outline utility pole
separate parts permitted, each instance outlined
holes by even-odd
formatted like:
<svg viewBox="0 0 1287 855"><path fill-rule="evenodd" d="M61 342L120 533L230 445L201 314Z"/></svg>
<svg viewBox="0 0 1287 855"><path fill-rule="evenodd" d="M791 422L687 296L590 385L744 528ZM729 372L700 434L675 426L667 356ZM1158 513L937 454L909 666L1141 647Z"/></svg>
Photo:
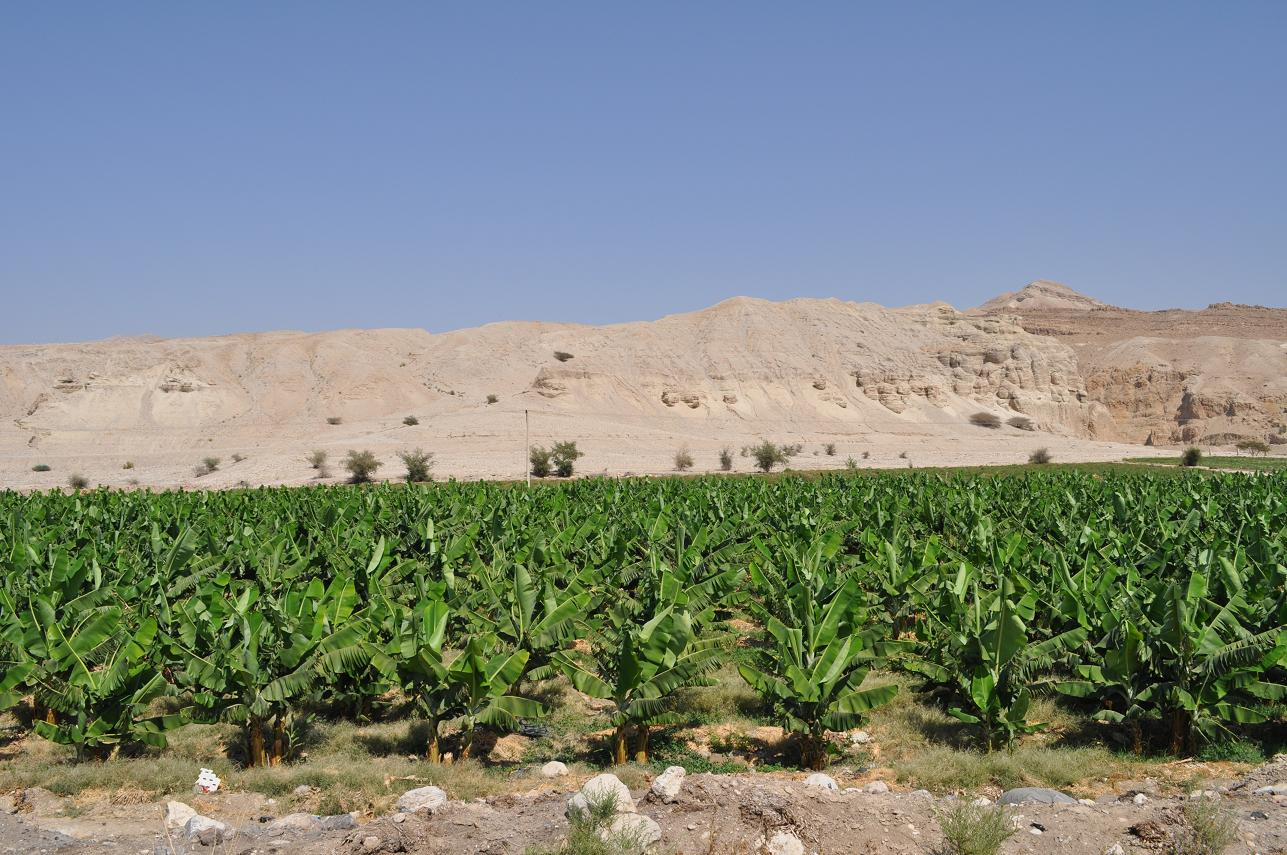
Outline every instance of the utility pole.
<svg viewBox="0 0 1287 855"><path fill-rule="evenodd" d="M527 486L530 490L531 484L531 468L529 464L530 452L530 425L529 412L526 408L524 411L525 423L525 444L524 465L526 473Z"/></svg>

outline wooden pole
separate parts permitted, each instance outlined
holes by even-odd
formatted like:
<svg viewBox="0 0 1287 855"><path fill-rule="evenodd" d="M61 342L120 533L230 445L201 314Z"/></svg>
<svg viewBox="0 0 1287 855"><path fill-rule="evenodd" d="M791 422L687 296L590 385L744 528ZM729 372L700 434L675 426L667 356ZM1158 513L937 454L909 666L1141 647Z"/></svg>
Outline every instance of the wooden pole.
<svg viewBox="0 0 1287 855"><path fill-rule="evenodd" d="M526 473L527 486L530 490L531 484L530 447L530 425L529 412L526 408L524 411L525 421L525 446L524 465Z"/></svg>

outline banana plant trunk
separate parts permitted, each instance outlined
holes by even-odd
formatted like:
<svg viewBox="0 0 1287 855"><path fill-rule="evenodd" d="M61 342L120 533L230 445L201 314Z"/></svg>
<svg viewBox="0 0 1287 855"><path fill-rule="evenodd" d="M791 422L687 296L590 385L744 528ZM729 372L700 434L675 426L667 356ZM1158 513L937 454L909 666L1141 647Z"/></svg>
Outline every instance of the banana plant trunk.
<svg viewBox="0 0 1287 855"><path fill-rule="evenodd" d="M1188 710L1178 709L1172 713L1170 751L1173 755L1178 756L1186 752L1192 745L1192 721Z"/></svg>
<svg viewBox="0 0 1287 855"><path fill-rule="evenodd" d="M274 737L273 742L272 754L269 765L276 766L280 765L285 753L285 733L284 714L278 714L275 718L273 728Z"/></svg>
<svg viewBox="0 0 1287 855"><path fill-rule="evenodd" d="M248 734L249 766L254 767L260 767L265 765L265 752L263 728L263 721L258 716L251 716L247 724Z"/></svg>
<svg viewBox="0 0 1287 855"><path fill-rule="evenodd" d="M648 755L650 735L650 728L646 725L640 725L637 730L635 761L639 763L644 763L648 762Z"/></svg>
<svg viewBox="0 0 1287 855"><path fill-rule="evenodd" d="M439 731L439 724L436 718L431 717L429 721L429 732L426 756L427 762L437 764L441 762L441 753Z"/></svg>
<svg viewBox="0 0 1287 855"><path fill-rule="evenodd" d="M623 765L628 762L627 742L628 726L625 722L617 726L614 736L613 755L613 761L615 765Z"/></svg>
<svg viewBox="0 0 1287 855"><path fill-rule="evenodd" d="M463 727L461 737L461 746L459 754L460 760L467 760L471 755L474 736L474 729L473 722L467 719Z"/></svg>

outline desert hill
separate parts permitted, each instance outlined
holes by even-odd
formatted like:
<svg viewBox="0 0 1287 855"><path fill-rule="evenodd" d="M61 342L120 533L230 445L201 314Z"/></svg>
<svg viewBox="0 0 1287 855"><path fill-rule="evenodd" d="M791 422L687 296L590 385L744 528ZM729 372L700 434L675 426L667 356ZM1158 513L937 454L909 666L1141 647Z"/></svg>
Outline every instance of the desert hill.
<svg viewBox="0 0 1287 855"><path fill-rule="evenodd" d="M379 475L397 477L396 451L420 446L435 453L440 477L517 477L524 471L524 411L529 411L533 443L575 438L586 453L583 472L667 472L677 447L689 446L700 470L714 468L720 447L738 449L763 437L806 446L797 466L922 465L1021 461L1032 448L1049 445L1059 459L1113 459L1130 450L1107 442L1175 442L1194 434L1277 436L1272 410L1287 392L1287 310L1218 307L1169 319L1104 305L1054 283L1038 282L967 313L941 303L897 309L831 299L764 300L734 297L707 309L646 322L601 326L507 321L443 334L407 329L256 333L197 339L121 338L82 344L0 346L0 485L18 487L55 487L74 470L104 484L224 486L240 483L304 483L315 475L303 459L313 449L327 450L335 464L348 448L371 448L387 465ZM1036 430L976 428L967 419L977 411L1030 418ZM192 468L206 456L222 459L218 471L198 478ZM825 443L837 444L835 457L822 452ZM1186 337L1191 324L1207 334Z"/></svg>

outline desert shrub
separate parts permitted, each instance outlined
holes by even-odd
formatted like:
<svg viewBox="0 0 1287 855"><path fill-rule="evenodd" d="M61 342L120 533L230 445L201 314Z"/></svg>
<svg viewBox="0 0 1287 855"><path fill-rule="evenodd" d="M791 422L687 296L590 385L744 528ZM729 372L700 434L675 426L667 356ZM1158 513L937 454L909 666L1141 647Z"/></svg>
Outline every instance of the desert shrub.
<svg viewBox="0 0 1287 855"><path fill-rule="evenodd" d="M750 449L750 454L754 459L756 467L766 473L770 472L775 465L785 463L787 458L782 449L767 440L763 441Z"/></svg>
<svg viewBox="0 0 1287 855"><path fill-rule="evenodd" d="M530 471L532 476L540 478L548 477L551 472L551 451L541 446L535 446L530 449L529 454Z"/></svg>
<svg viewBox="0 0 1287 855"><path fill-rule="evenodd" d="M566 352L560 351L554 351L554 356L557 360L561 362L565 362L575 357L571 354Z"/></svg>
<svg viewBox="0 0 1287 855"><path fill-rule="evenodd" d="M865 451L862 453L862 457L864 460L869 459L870 455L870 451Z"/></svg>
<svg viewBox="0 0 1287 855"><path fill-rule="evenodd" d="M907 451L902 451L899 455L900 460L901 459L907 459L909 455Z"/></svg>
<svg viewBox="0 0 1287 855"><path fill-rule="evenodd" d="M681 446L674 456L674 466L676 470L682 472L691 469L694 462L691 454L686 446Z"/></svg>
<svg viewBox="0 0 1287 855"><path fill-rule="evenodd" d="M126 470L130 470L134 468L135 464L131 461L127 461L123 464L122 469Z"/></svg>
<svg viewBox="0 0 1287 855"><path fill-rule="evenodd" d="M406 468L406 478L409 483L418 483L427 482L432 480L431 470L433 466L433 454L417 448L412 451L400 452L398 455Z"/></svg>
<svg viewBox="0 0 1287 855"><path fill-rule="evenodd" d="M574 441L555 442L551 450L551 461L553 465L555 474L559 477L571 477L574 473L575 461L585 454L579 451Z"/></svg>
<svg viewBox="0 0 1287 855"><path fill-rule="evenodd" d="M350 473L350 481L355 484L369 482L376 471L382 464L370 450L359 451L350 449L343 463L344 468Z"/></svg>
<svg viewBox="0 0 1287 855"><path fill-rule="evenodd" d="M853 457L851 456L847 458L845 465L847 470L853 471L858 469L858 461Z"/></svg>
<svg viewBox="0 0 1287 855"><path fill-rule="evenodd" d="M205 457L202 461L194 470L194 474L198 477L210 474L218 470L219 465L221 461L218 457Z"/></svg>
<svg viewBox="0 0 1287 855"><path fill-rule="evenodd" d="M402 421L403 424L407 426L415 426L419 424L419 421L417 417L413 415L407 415Z"/></svg>
<svg viewBox="0 0 1287 855"><path fill-rule="evenodd" d="M1199 465L1203 456L1201 449L1195 446L1190 446L1184 450L1181 456L1181 465L1188 467L1193 467Z"/></svg>
<svg viewBox="0 0 1287 855"><path fill-rule="evenodd" d="M1260 440L1252 439L1248 439L1238 442L1236 445L1237 449L1254 454L1259 454L1264 455L1269 453L1270 449L1270 445Z"/></svg>
<svg viewBox="0 0 1287 855"><path fill-rule="evenodd" d="M51 467L47 464L39 463L32 466L32 472L47 472L51 470Z"/></svg>
<svg viewBox="0 0 1287 855"><path fill-rule="evenodd" d="M1035 450L1029 455L1029 464L1047 464L1051 462L1052 456L1047 448L1043 447Z"/></svg>
<svg viewBox="0 0 1287 855"><path fill-rule="evenodd" d="M489 405L497 403L499 399L498 395L494 394L488 394L486 397L486 403Z"/></svg>
<svg viewBox="0 0 1287 855"><path fill-rule="evenodd" d="M733 467L733 455L731 449L724 447L719 453L719 463L721 471L731 471Z"/></svg>
<svg viewBox="0 0 1287 855"><path fill-rule="evenodd" d="M1174 847L1172 851L1175 855L1220 855L1238 839L1237 817L1232 811L1222 806L1217 799L1205 796L1188 801L1183 808L1184 826L1175 833Z"/></svg>
<svg viewBox="0 0 1287 855"><path fill-rule="evenodd" d="M979 411L969 417L970 424L986 428L993 429L999 428L1001 424L1001 419L996 415L992 413L984 411Z"/></svg>
<svg viewBox="0 0 1287 855"><path fill-rule="evenodd" d="M1008 419L1006 423L1015 428L1027 431L1035 431L1035 425L1029 417L1023 416L1015 416Z"/></svg>
<svg viewBox="0 0 1287 855"><path fill-rule="evenodd" d="M937 817L944 839L940 855L995 855L1005 841L1016 833L1012 822L1001 806L980 806L968 801L962 801L939 812Z"/></svg>
<svg viewBox="0 0 1287 855"><path fill-rule="evenodd" d="M75 473L68 477L68 486L77 491L85 489L89 486L89 482L87 478L79 473Z"/></svg>
<svg viewBox="0 0 1287 855"><path fill-rule="evenodd" d="M326 419L327 424L332 425L338 425L342 423L342 418L338 416L331 416Z"/></svg>
<svg viewBox="0 0 1287 855"><path fill-rule="evenodd" d="M245 456L239 453L235 453L231 456L234 463L239 463L246 459Z"/></svg>
<svg viewBox="0 0 1287 855"><path fill-rule="evenodd" d="M836 456L836 447L835 443L826 443L824 446L825 455L830 456Z"/></svg>
<svg viewBox="0 0 1287 855"><path fill-rule="evenodd" d="M318 449L313 451L307 456L306 460L314 470L324 470L328 459L328 453L324 450Z"/></svg>
<svg viewBox="0 0 1287 855"><path fill-rule="evenodd" d="M803 445L798 443L796 444L788 444L782 445L780 449L783 456L789 458L799 455L803 449Z"/></svg>

